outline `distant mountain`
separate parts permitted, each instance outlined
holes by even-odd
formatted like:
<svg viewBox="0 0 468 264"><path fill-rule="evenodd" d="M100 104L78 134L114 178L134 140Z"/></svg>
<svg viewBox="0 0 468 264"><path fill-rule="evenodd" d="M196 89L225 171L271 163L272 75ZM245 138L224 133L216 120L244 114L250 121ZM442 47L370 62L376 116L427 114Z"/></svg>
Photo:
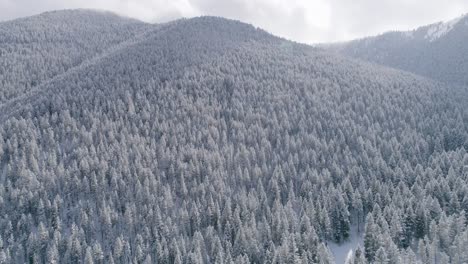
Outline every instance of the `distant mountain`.
<svg viewBox="0 0 468 264"><path fill-rule="evenodd" d="M278 38L248 24L216 17L200 17L156 25L146 25L143 33L43 82L0 105L0 261L7 263L301 263L335 263L327 243L345 243L352 236L363 236L365 248L356 250L355 263L379 263L418 263L415 252L426 254L433 245L439 245L436 254L441 263L450 263L449 259L463 259L468 233L465 215L468 210L468 177L464 170L468 163L468 126L467 91L436 82L413 74L344 57L330 52ZM77 38L70 32L70 42Z"/></svg>
<svg viewBox="0 0 468 264"><path fill-rule="evenodd" d="M135 20L118 16L108 12L85 10L65 10L48 12L39 15L0 23L0 82L1 86L0 93L0 103L23 93L49 79L74 67L117 44L134 37L145 29L145 23Z"/></svg>
<svg viewBox="0 0 468 264"><path fill-rule="evenodd" d="M445 22L441 22L426 26L424 26L412 31L402 32L390 32L375 37L371 37L338 44L333 44L327 47L328 48L349 56L407 71L431 78L441 81L464 85L468 85L468 46L466 42L468 38L468 16L463 16L451 21Z"/></svg>

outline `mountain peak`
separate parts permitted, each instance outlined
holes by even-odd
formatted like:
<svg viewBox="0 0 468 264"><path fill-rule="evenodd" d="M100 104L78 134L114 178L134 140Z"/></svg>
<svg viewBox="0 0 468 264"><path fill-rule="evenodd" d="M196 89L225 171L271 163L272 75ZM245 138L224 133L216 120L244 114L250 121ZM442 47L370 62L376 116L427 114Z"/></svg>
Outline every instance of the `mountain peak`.
<svg viewBox="0 0 468 264"><path fill-rule="evenodd" d="M96 9L89 9L81 8L79 9L68 9L47 11L34 15L22 18L18 18L10 21L4 21L7 23L26 23L30 22L35 23L37 22L42 23L48 21L69 21L71 20L84 22L88 19L95 19L106 20L115 22L120 23L126 23L130 22L135 23L144 23L138 20L109 11Z"/></svg>
<svg viewBox="0 0 468 264"><path fill-rule="evenodd" d="M464 15L456 18L445 22L439 22L425 27L427 30L427 34L426 32L425 38L431 42L436 40L445 35L454 29L456 25L457 25L468 15Z"/></svg>
<svg viewBox="0 0 468 264"><path fill-rule="evenodd" d="M423 26L411 31L395 32L388 32L381 35L352 41L333 46L331 44L328 48L349 56L362 59L407 71L441 81L445 82L465 85L468 84L468 77L466 73L468 69L468 63L464 55L468 53L468 49L465 43L468 36L468 15L466 14L448 21L435 23L429 25Z"/></svg>
<svg viewBox="0 0 468 264"><path fill-rule="evenodd" d="M207 40L217 42L229 42L258 41L272 41L279 40L279 38L259 28L254 27L253 25L236 20L213 16L201 16L193 18L181 19L173 22L173 25L177 27L177 30L174 30L173 34L183 32L182 35L185 38L192 38L198 41L203 41Z"/></svg>

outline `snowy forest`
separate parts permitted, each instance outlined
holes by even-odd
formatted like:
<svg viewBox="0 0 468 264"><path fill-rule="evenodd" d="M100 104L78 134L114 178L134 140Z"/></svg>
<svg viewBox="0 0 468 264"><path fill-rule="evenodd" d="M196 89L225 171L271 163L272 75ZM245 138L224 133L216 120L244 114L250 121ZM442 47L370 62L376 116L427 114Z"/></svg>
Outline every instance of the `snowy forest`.
<svg viewBox="0 0 468 264"><path fill-rule="evenodd" d="M397 31L389 32L373 37L369 37L352 41L340 43L326 44L320 45L330 50L353 57L407 71L433 79L454 84L468 86L468 60L466 56L468 53L468 45L465 44L468 37L468 13L448 21L435 23L417 28L409 31Z"/></svg>
<svg viewBox="0 0 468 264"><path fill-rule="evenodd" d="M145 263L229 264L234 263L336 263L329 244L344 244L354 235L364 238L347 260L348 264L402 264L468 263L468 89L343 56L323 49L288 41L241 22L214 17L183 19L163 24L151 25L107 13L83 10L58 11L0 23L0 263Z"/></svg>

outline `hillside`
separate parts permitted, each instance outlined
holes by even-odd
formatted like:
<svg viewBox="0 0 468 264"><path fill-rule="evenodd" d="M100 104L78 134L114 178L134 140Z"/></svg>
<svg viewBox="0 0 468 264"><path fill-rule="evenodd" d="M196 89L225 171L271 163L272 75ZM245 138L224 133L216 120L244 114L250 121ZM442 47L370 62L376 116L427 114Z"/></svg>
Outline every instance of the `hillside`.
<svg viewBox="0 0 468 264"><path fill-rule="evenodd" d="M426 26L424 26L412 31L402 32L390 32L374 37L370 37L354 41L336 44L326 47L340 53L349 56L407 71L440 81L458 84L459 85L468 85L468 45L465 43L468 38L468 16L462 16L451 21L445 22L441 22Z"/></svg>
<svg viewBox="0 0 468 264"><path fill-rule="evenodd" d="M49 79L66 71L124 41L132 38L146 29L147 25L142 22L118 16L108 12L85 10L67 10L65 11L53 11L30 17L0 23L0 84L0 104L27 91Z"/></svg>
<svg viewBox="0 0 468 264"><path fill-rule="evenodd" d="M215 17L199 17L149 27L138 38L105 52L89 62L57 76L0 106L0 257L6 263L277 263L335 263L327 245L329 241L339 244L348 240L355 226L365 235L363 249L357 251L355 264L362 260L412 263L437 256L443 264L455 259L465 260L468 234L465 218L468 211L468 116L466 91L446 86L411 74L350 59L319 49L283 40L244 23ZM433 253L431 245L439 245Z"/></svg>

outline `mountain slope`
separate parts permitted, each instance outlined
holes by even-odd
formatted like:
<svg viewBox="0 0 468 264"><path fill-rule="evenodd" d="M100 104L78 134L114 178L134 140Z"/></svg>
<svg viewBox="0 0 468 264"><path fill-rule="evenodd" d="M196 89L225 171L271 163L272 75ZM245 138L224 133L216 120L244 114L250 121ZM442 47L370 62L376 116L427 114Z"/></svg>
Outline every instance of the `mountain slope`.
<svg viewBox="0 0 468 264"><path fill-rule="evenodd" d="M107 12L87 10L66 10L49 12L34 16L0 23L0 55L2 59L0 63L0 104L23 93L49 79L74 67L117 44L134 37L149 26L133 19L121 17Z"/></svg>
<svg viewBox="0 0 468 264"><path fill-rule="evenodd" d="M466 226L461 220L468 203L464 200L468 178L462 173L468 159L466 92L454 90L449 94L445 86L411 74L348 59L324 51L277 38L247 24L215 17L203 17L172 22L146 31L139 39L41 85L33 94L26 94L6 103L0 114L0 234L3 242L0 254L9 263L81 263L298 263L334 263L325 241L344 242L350 235L351 225L362 226L368 212L366 241L393 261L411 257L411 245L429 233L425 226L445 235L440 252L447 255L463 251L462 235L468 234ZM368 247L369 259L379 256ZM446 226L457 228L457 232L447 232Z"/></svg>
<svg viewBox="0 0 468 264"><path fill-rule="evenodd" d="M389 32L376 37L371 37L344 43L330 45L328 48L349 56L404 70L441 81L463 85L468 85L468 79L468 45L466 45L466 39L468 39L468 16L463 16L451 21L438 23L422 27L412 31L404 32Z"/></svg>

